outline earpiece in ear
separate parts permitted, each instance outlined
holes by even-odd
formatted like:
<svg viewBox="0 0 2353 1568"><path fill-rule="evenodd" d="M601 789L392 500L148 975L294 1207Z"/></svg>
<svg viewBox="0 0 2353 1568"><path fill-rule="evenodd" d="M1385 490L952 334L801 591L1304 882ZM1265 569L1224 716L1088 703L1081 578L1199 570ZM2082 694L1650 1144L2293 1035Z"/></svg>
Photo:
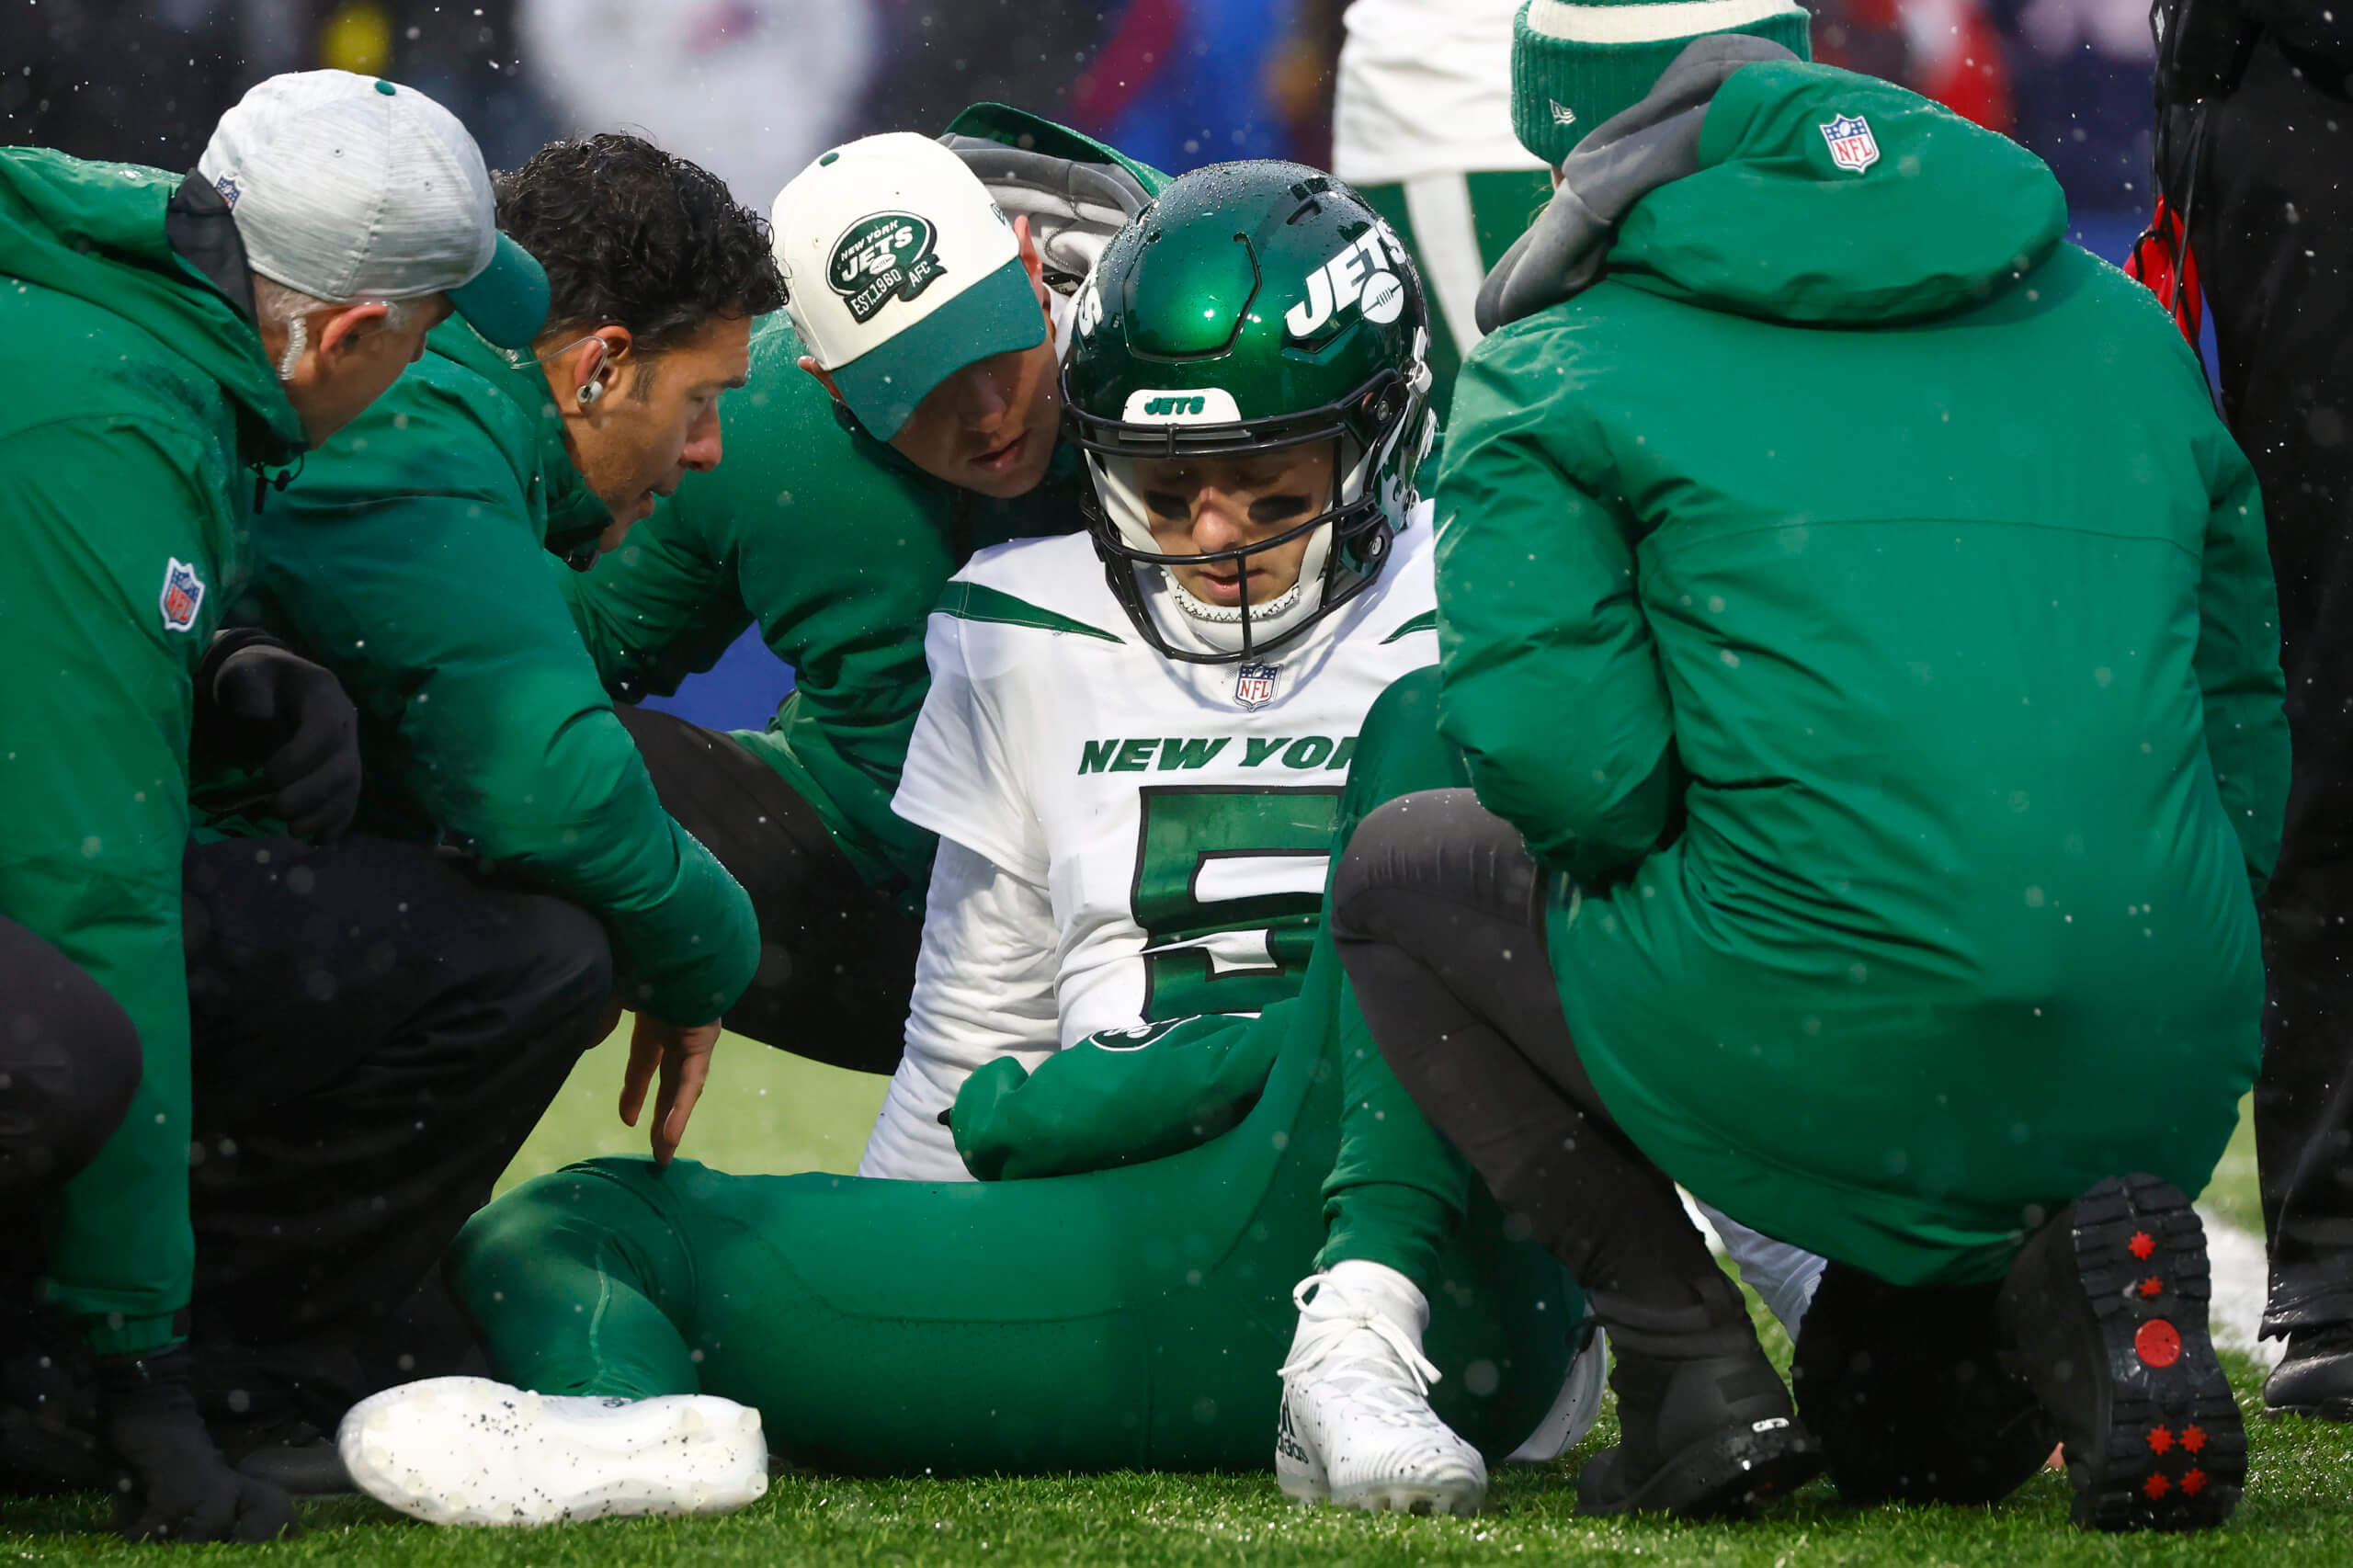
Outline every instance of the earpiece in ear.
<svg viewBox="0 0 2353 1568"><path fill-rule="evenodd" d="M593 351L585 371L586 379L577 387L575 394L578 403L584 408L592 404L601 397L605 389L601 378L610 352L603 338L593 335L583 340L583 346Z"/></svg>

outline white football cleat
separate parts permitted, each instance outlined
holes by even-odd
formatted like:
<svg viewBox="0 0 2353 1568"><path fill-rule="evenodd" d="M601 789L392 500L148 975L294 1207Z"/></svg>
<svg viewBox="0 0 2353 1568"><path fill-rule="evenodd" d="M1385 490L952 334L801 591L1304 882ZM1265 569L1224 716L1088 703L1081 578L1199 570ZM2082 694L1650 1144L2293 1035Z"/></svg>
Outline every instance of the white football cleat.
<svg viewBox="0 0 2353 1568"><path fill-rule="evenodd" d="M1429 1309L1422 1291L1401 1273L1383 1265L1351 1259L1299 1283L1292 1294L1302 1314L1290 1356L1280 1371L1283 1386L1277 1447L1277 1473L1281 1490L1296 1501L1415 1513L1474 1514L1483 1502L1488 1476L1481 1454L1435 1415L1427 1391L1440 1375L1420 1350Z"/></svg>
<svg viewBox="0 0 2353 1568"><path fill-rule="evenodd" d="M406 1384L373 1395L347 1412L337 1433L338 1450L358 1487L404 1515L442 1525L535 1526L612 1517L716 1515L731 1512L762 1497L767 1488L767 1450L757 1411L711 1395L640 1399L544 1396L483 1379L449 1376Z"/></svg>

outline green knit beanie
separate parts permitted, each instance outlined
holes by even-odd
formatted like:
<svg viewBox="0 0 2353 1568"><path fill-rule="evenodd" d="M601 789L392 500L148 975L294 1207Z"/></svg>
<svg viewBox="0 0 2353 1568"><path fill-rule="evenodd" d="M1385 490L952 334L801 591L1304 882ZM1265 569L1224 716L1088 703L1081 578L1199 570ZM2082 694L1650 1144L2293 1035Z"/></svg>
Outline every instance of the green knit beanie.
<svg viewBox="0 0 2353 1568"><path fill-rule="evenodd" d="M1809 13L1794 0L1527 0L1515 19L1512 52L1512 110L1517 137L1529 151L1556 169L1590 130L1646 97L1666 68L1693 39L1713 33L1742 33L1766 38L1810 60Z"/></svg>

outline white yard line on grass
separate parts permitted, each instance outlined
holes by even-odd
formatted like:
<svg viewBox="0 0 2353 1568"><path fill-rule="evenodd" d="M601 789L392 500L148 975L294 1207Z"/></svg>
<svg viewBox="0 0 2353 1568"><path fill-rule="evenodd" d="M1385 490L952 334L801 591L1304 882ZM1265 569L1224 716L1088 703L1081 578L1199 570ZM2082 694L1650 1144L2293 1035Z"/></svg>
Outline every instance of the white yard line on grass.
<svg viewBox="0 0 2353 1568"><path fill-rule="evenodd" d="M2256 1336L2267 1297L2268 1267L2263 1240L2234 1226L2201 1206L2198 1211L2205 1226L2211 1270L2212 1297L2210 1311L2210 1327L2217 1345L2243 1352L2267 1369L2276 1366L2286 1347L2280 1339L2258 1340Z"/></svg>

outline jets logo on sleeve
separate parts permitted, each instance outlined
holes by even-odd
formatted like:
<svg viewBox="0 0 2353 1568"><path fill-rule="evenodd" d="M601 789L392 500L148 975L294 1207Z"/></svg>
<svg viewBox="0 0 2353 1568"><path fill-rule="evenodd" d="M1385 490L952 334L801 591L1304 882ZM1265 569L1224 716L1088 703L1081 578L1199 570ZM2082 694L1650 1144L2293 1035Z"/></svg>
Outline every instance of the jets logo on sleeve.
<svg viewBox="0 0 2353 1568"><path fill-rule="evenodd" d="M175 558L167 558L167 570L160 596L160 607L165 627L168 631L185 632L192 629L199 616L207 587L194 567Z"/></svg>

